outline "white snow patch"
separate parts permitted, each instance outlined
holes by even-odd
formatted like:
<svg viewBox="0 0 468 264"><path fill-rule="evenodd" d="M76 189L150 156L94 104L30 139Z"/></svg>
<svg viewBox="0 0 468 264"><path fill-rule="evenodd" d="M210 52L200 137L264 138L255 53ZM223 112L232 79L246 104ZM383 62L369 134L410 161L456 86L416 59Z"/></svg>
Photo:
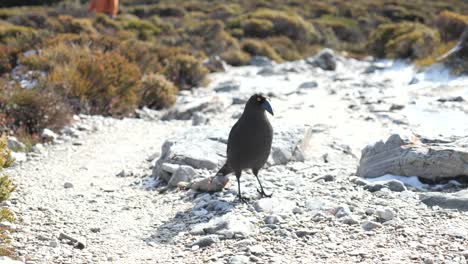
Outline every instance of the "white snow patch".
<svg viewBox="0 0 468 264"><path fill-rule="evenodd" d="M450 184L455 185L461 185L458 181L454 180L450 180L447 184L439 184L433 185L422 183L417 176L404 176L389 174L387 174L382 176L374 178L369 178L365 180L372 183L384 184L390 181L395 180L399 181L405 184L413 187L420 190L424 190L431 189L431 190L438 189L442 189L446 187L446 186Z"/></svg>

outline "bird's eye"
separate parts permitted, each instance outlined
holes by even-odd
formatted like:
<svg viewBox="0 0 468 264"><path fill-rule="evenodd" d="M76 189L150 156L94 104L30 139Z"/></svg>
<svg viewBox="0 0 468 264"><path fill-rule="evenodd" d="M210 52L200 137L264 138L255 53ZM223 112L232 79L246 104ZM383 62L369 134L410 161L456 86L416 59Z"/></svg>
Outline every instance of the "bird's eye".
<svg viewBox="0 0 468 264"><path fill-rule="evenodd" d="M262 98L260 97L258 97L256 98L257 102L261 102L262 100Z"/></svg>

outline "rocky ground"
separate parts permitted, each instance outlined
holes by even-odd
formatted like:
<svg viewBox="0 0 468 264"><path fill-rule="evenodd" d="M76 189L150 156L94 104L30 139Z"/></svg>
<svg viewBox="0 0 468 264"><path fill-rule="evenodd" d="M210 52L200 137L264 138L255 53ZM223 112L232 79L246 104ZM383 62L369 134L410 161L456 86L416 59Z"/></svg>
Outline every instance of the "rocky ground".
<svg viewBox="0 0 468 264"><path fill-rule="evenodd" d="M409 65L398 67L370 61L358 61L328 54L321 57L278 65L257 57L251 67L229 68L226 72L211 75L212 82L209 87L182 92L175 107L167 111L156 112L148 110L139 111L139 119L117 119L82 116L60 136L48 135L54 143L37 147L20 162L7 171L16 181L18 190L6 205L16 213L18 220L12 227L15 231L11 235L21 261L29 263L465 263L468 258L468 215L466 211L426 205L419 198L431 188L426 183L419 189L398 180L377 183L357 177L362 148L397 133L403 136L422 135L432 138L452 139L461 135L466 123L467 103L455 97L465 92L460 79L437 82L428 78L432 75L416 74ZM274 197L260 199L257 195L255 178L247 171L242 178L242 192L252 200L246 204L236 201L237 185L228 183L224 191L211 193L196 192L193 183L213 175L223 162L228 132L242 111L246 99L255 92L267 94L276 116L270 118L275 131L274 144L271 157L260 177L267 192L272 192ZM458 191L464 185L452 184L441 192Z"/></svg>

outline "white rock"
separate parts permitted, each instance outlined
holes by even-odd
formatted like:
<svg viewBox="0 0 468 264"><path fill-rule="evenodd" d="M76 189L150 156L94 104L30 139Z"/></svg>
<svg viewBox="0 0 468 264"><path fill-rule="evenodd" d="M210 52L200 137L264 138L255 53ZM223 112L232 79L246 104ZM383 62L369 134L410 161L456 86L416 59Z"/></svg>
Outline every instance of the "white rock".
<svg viewBox="0 0 468 264"><path fill-rule="evenodd" d="M229 260L229 264L250 264L249 257L248 257L244 255L235 255L237 256L232 256Z"/></svg>
<svg viewBox="0 0 468 264"><path fill-rule="evenodd" d="M32 147L32 151L35 153L40 154L44 152L45 150L44 146L41 144L39 143L37 144Z"/></svg>
<svg viewBox="0 0 468 264"><path fill-rule="evenodd" d="M377 217L384 222L388 221L393 219L395 214L393 210L389 208L380 208L376 210Z"/></svg>
<svg viewBox="0 0 468 264"><path fill-rule="evenodd" d="M234 80L230 80L228 81L222 82L217 85L217 86L213 88L216 92L230 92L239 90L240 86L240 83Z"/></svg>
<svg viewBox="0 0 468 264"><path fill-rule="evenodd" d="M15 137L8 137L7 142L8 148L11 150L16 150L14 151L23 150L27 147Z"/></svg>
<svg viewBox="0 0 468 264"><path fill-rule="evenodd" d="M386 142L380 141L372 145L368 145L363 149L357 174L361 177L368 178L373 178L389 174L407 176L418 176L430 180L456 177L460 175L468 175L468 138L463 138L453 142L447 143L432 143L418 144L413 142L414 140L395 134L388 138Z"/></svg>
<svg viewBox="0 0 468 264"><path fill-rule="evenodd" d="M335 70L337 65L336 58L334 54L333 50L327 48L322 50L317 54L313 57L307 59L306 62L314 66L322 68L324 70L334 71Z"/></svg>
<svg viewBox="0 0 468 264"><path fill-rule="evenodd" d="M191 182L194 175L195 177L196 173L196 172L192 167L184 165L181 165L174 173L168 183L168 185L172 187L176 187L179 182Z"/></svg>
<svg viewBox="0 0 468 264"><path fill-rule="evenodd" d="M11 152L11 155L12 157L15 161L15 163L21 163L27 161L27 154L23 152Z"/></svg>
<svg viewBox="0 0 468 264"><path fill-rule="evenodd" d="M268 215L270 216L266 216L264 219L265 224L277 224L283 221L283 220L280 216L276 215Z"/></svg>
<svg viewBox="0 0 468 264"><path fill-rule="evenodd" d="M58 135L51 130L46 128L47 129L44 129L41 135L42 138L48 141L53 141L58 138Z"/></svg>
<svg viewBox="0 0 468 264"><path fill-rule="evenodd" d="M307 81L309 82L305 82L299 85L299 89L312 89L318 87L318 83L315 81Z"/></svg>
<svg viewBox="0 0 468 264"><path fill-rule="evenodd" d="M287 213L292 213L293 208L295 208L296 204L295 202L287 199L281 198L277 198L273 197L271 198L264 198L260 199L255 202L254 207L258 212L272 213L276 214Z"/></svg>
<svg viewBox="0 0 468 264"><path fill-rule="evenodd" d="M362 227L365 231L369 231L373 230L377 228L381 228L382 226L381 224L376 222L370 221L366 221L361 225Z"/></svg>
<svg viewBox="0 0 468 264"><path fill-rule="evenodd" d="M211 245L216 243L220 241L219 240L218 236L214 235L210 235L203 237L199 239L192 244L192 246L198 246L201 248L211 246Z"/></svg>
<svg viewBox="0 0 468 264"><path fill-rule="evenodd" d="M0 264L24 264L24 262L15 260L12 260L11 258L4 256L0 256Z"/></svg>

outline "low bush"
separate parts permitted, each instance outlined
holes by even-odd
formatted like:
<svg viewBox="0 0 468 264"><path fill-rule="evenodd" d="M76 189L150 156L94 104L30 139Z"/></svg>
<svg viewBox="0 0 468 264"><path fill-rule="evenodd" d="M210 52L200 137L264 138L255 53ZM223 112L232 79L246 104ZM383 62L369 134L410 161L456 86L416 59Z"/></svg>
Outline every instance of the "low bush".
<svg viewBox="0 0 468 264"><path fill-rule="evenodd" d="M286 36L292 39L297 41L301 41L313 43L317 42L319 38L318 34L312 24L306 22L303 18L296 14L290 14L280 11L271 10L265 9L260 9L250 14L250 17L257 19L266 20L270 21L273 25L273 30L275 35L281 35Z"/></svg>
<svg viewBox="0 0 468 264"><path fill-rule="evenodd" d="M60 62L56 62L57 64L49 74L47 82L56 90L64 92L65 97L69 99L76 112L83 112L91 114L116 115L119 116L131 113L137 105L137 93L139 88L140 76L140 72L138 66L132 63L115 51L107 52L92 52L83 48L78 57L74 59L75 63L65 64L60 65Z"/></svg>
<svg viewBox="0 0 468 264"><path fill-rule="evenodd" d="M249 54L239 49L230 49L220 54L220 57L230 65L235 66L240 66L248 64L251 58Z"/></svg>
<svg viewBox="0 0 468 264"><path fill-rule="evenodd" d="M292 40L286 37L282 36L283 37L273 37L266 39L265 40L266 43L273 48L276 53L284 60L288 61L297 60L301 59L303 57L298 49L298 48Z"/></svg>
<svg viewBox="0 0 468 264"><path fill-rule="evenodd" d="M209 72L203 65L200 60L195 57L191 55L183 54L178 54L171 58L170 57L168 63L165 68L165 76L179 87L179 89L184 90L190 89L201 85Z"/></svg>
<svg viewBox="0 0 468 264"><path fill-rule="evenodd" d="M245 36L248 37L254 37L261 38L273 35L274 31L274 26L272 22L270 20L264 19L251 18L246 20L241 23L241 26Z"/></svg>
<svg viewBox="0 0 468 264"><path fill-rule="evenodd" d="M168 107L174 104L176 100L176 96L178 91L177 87L171 82L166 79L163 75L157 74L149 74L143 76L142 81L142 87L140 91L140 107L145 106L154 109L160 109Z"/></svg>
<svg viewBox="0 0 468 264"><path fill-rule="evenodd" d="M265 56L269 58L278 62L282 61L282 59L271 46L267 45L269 44L260 40L250 39L246 39L241 43L242 49L242 50L248 53L253 56Z"/></svg>
<svg viewBox="0 0 468 264"><path fill-rule="evenodd" d="M11 120L9 126L11 130L15 131L24 130L30 134L40 133L44 128L59 129L68 122L71 113L68 107L63 102L57 94L38 88L32 90L28 90L21 88L15 88L7 99L3 108L5 111L7 119Z"/></svg>
<svg viewBox="0 0 468 264"><path fill-rule="evenodd" d="M432 54L435 48L440 42L440 37L437 31L422 24L416 23L402 22L404 23L394 23L381 25L371 34L369 42L370 51L379 57L402 58L419 59Z"/></svg>
<svg viewBox="0 0 468 264"><path fill-rule="evenodd" d="M448 41L458 39L464 30L468 25L468 16L448 11L444 11L439 14L436 20L436 25L438 28L440 33L443 40Z"/></svg>

